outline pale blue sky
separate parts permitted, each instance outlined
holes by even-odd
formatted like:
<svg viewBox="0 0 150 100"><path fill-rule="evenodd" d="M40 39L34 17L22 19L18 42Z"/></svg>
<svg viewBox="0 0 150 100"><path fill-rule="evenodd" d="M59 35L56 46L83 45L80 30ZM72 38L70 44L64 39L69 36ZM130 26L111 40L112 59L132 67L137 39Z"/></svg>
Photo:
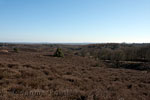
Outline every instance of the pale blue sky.
<svg viewBox="0 0 150 100"><path fill-rule="evenodd" d="M101 42L99 43L106 42L131 42L129 43L136 42L150 42L150 0L0 0L0 42L77 42Z"/></svg>

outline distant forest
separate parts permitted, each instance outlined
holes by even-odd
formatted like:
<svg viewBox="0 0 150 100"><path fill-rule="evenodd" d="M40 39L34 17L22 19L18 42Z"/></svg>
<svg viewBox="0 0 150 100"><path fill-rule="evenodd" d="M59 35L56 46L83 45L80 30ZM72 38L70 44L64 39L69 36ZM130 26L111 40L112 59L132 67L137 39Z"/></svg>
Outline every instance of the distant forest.
<svg viewBox="0 0 150 100"><path fill-rule="evenodd" d="M120 61L141 61L145 62L150 61L150 44L128 44L124 43L120 44L116 43L110 43L106 44L96 44L86 45L82 47L79 53L76 53L82 56L88 56L98 58L102 60Z"/></svg>

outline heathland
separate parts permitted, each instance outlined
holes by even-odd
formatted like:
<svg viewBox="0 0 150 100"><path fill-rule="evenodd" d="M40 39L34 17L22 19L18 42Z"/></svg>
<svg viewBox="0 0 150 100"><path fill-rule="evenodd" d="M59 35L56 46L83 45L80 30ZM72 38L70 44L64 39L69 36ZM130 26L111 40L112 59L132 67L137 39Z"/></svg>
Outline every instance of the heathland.
<svg viewBox="0 0 150 100"><path fill-rule="evenodd" d="M0 100L149 100L150 96L150 44L118 44L114 43L108 44L97 44L81 45L59 44L13 44L1 43L0 46Z"/></svg>

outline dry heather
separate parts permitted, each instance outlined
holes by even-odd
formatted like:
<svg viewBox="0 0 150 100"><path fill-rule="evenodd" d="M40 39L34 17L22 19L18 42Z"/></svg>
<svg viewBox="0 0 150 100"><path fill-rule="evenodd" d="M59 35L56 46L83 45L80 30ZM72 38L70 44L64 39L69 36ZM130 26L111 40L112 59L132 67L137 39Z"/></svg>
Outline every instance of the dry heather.
<svg viewBox="0 0 150 100"><path fill-rule="evenodd" d="M0 100L149 100L150 96L150 73L142 71L126 69L118 69L110 68L106 67L104 63L90 58L75 56L68 55L63 58L59 58L51 56L49 56L50 52L27 52L21 51L23 52L15 53L11 52L10 54L0 54Z"/></svg>

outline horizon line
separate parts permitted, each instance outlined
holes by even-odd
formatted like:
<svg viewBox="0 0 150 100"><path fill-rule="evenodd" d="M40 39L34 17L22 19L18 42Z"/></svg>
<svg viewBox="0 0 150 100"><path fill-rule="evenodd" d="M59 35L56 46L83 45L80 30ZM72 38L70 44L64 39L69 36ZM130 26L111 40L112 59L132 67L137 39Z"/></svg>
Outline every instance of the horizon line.
<svg viewBox="0 0 150 100"><path fill-rule="evenodd" d="M111 44L115 43L118 44L150 44L150 42L0 42L1 43L15 44Z"/></svg>

